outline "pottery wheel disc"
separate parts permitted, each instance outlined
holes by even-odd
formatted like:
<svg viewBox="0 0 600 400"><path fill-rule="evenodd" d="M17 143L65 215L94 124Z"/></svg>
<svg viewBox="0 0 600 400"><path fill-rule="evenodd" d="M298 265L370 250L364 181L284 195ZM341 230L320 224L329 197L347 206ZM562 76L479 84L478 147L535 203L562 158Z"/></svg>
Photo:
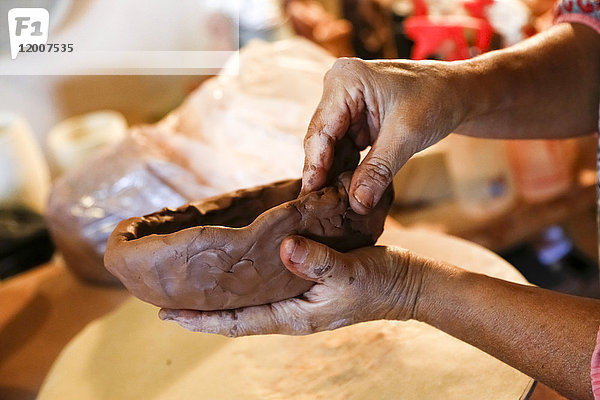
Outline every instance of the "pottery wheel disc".
<svg viewBox="0 0 600 400"><path fill-rule="evenodd" d="M531 387L532 379L479 350L427 325L413 321L406 322L376 321L303 337L272 335L231 339L214 335L187 332L175 324L158 320L156 307L133 298L114 312L90 324L65 348L48 375L39 395L40 400L86 399L90 400L111 399L308 399L346 400L351 399L477 399L486 398L518 400L524 397ZM405 247L423 255L445 260L461 267L516 282L526 283L523 277L510 265L489 251L465 241L434 233L387 228L379 243Z"/></svg>

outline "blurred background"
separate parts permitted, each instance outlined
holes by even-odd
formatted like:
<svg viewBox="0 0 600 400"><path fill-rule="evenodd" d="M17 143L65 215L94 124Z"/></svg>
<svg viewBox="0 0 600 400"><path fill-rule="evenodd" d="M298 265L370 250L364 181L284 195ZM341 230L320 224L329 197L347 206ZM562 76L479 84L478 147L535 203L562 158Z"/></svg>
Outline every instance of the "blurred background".
<svg viewBox="0 0 600 400"><path fill-rule="evenodd" d="M553 2L544 0L310 0L193 1L149 7L142 1L110 1L31 0L18 2L20 6L49 8L51 15L51 37L75 33L78 40L100 46L112 38L128 49L187 50L240 50L240 72L235 77L213 77L194 73L174 75L0 76L0 184L0 278L5 278L50 260L57 244L71 269L87 256L72 247L85 248L99 260L107 234L120 218L236 188L301 174L301 139L320 94L322 76L336 57L437 59L450 61L464 59L511 45L551 26ZM402 226L446 232L480 244L495 251L517 267L531 283L570 293L599 297L596 215L596 136L560 141L495 141L452 136L411 159L395 178L396 202L391 216ZM127 199L141 199L135 207L120 201L117 211L106 204L123 193L115 191L116 183L132 177L133 165L148 165L148 159L161 161L160 174L177 177L203 190L179 189L165 197L136 194ZM140 135L153 144L127 166L103 170L140 144ZM143 33L159 26L166 32L158 43ZM8 36L0 36L0 54L8 54ZM212 154L218 147L220 156L199 161L199 154ZM9 1L1 1L0 14L15 6ZM285 154L277 165L268 152ZM96 280L95 275L74 271L86 279ZM6 20L0 17L0 31L6 32ZM230 164L222 160L241 158L246 161ZM183 151L194 141L196 153ZM163 172L174 166L183 171ZM233 149L227 143L243 142ZM32 242L39 251L30 251Z"/></svg>

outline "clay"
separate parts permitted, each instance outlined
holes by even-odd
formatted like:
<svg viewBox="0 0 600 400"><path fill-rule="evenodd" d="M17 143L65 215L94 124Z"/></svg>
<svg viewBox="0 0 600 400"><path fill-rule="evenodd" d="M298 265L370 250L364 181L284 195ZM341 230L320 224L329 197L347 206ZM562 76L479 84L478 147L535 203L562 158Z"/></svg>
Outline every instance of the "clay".
<svg viewBox="0 0 600 400"><path fill-rule="evenodd" d="M280 261L279 250L281 241L288 235L299 234L329 245L340 252L374 244L383 230L384 221L393 199L393 190L389 188L374 211L366 217L354 213L349 206L346 189L349 185L351 174L343 173L336 184L298 198L300 180L292 180L240 191L185 206L174 210L168 209L142 217L129 219L120 223L110 237L105 255L105 265L136 297L160 307L178 309L217 310L269 303L297 296L309 289L314 283L299 278L288 272Z"/></svg>

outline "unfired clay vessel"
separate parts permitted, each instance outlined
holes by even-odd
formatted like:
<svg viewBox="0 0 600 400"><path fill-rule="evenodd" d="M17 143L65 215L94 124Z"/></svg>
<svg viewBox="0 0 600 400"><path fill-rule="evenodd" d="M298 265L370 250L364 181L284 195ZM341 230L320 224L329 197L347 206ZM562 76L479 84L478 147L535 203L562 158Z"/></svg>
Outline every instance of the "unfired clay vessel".
<svg viewBox="0 0 600 400"><path fill-rule="evenodd" d="M104 260L106 268L114 275L137 297L160 307L177 309L218 310L270 303L300 295L314 284L290 273L280 260L279 249L282 241L287 235L297 234L316 240L342 252L374 244L382 232L385 218L393 200L393 188L388 189L375 209L367 216L357 215L349 206L347 191L352 173L346 172L333 179L334 184L319 191L297 198L301 185L300 180L290 180L239 191L194 203L174 210L166 209L143 217L126 219L119 224L109 238ZM330 176L338 176L336 171L353 170L358 162L358 152L348 141L338 144L336 160Z"/></svg>

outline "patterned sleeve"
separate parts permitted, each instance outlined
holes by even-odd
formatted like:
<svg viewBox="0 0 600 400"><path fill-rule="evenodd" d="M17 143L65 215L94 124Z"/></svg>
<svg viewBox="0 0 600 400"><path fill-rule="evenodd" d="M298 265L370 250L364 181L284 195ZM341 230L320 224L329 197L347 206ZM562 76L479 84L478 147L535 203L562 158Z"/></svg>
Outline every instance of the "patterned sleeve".
<svg viewBox="0 0 600 400"><path fill-rule="evenodd" d="M555 23L567 22L584 24L590 27L600 34L600 0L559 0L555 9Z"/></svg>
<svg viewBox="0 0 600 400"><path fill-rule="evenodd" d="M597 336L596 347L593 353L591 361L591 374L592 390L594 395L594 399L599 400L600 398L600 330Z"/></svg>

